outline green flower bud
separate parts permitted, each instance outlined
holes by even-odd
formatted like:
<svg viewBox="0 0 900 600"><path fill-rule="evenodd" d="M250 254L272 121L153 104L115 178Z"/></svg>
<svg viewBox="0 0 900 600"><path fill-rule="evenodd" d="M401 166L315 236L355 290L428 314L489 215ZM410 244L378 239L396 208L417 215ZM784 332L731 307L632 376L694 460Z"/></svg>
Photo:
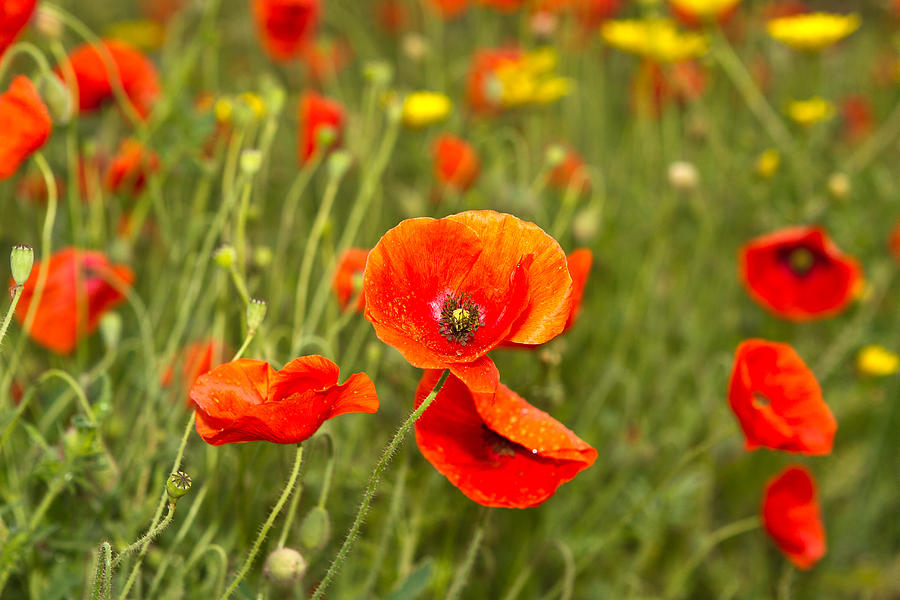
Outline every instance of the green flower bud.
<svg viewBox="0 0 900 600"><path fill-rule="evenodd" d="M564 162L567 153L566 148L558 144L551 145L545 150L544 157L545 162L548 168L555 168Z"/></svg>
<svg viewBox="0 0 900 600"><path fill-rule="evenodd" d="M265 317L267 309L267 303L263 300L255 298L252 298L246 308L246 315L248 328L251 332L257 329Z"/></svg>
<svg viewBox="0 0 900 600"><path fill-rule="evenodd" d="M301 526L300 533L300 539L303 546L309 550L315 550L325 545L330 537L330 518L327 510L323 507L316 506L306 516Z"/></svg>
<svg viewBox="0 0 900 600"><path fill-rule="evenodd" d="M262 163L262 153L256 149L246 149L241 152L240 161L240 167L243 173L247 175L255 175L259 170Z"/></svg>
<svg viewBox="0 0 900 600"><path fill-rule="evenodd" d="M329 155L327 166L329 176L335 179L339 179L344 175L351 165L352 159L348 151L342 150L338 150Z"/></svg>
<svg viewBox="0 0 900 600"><path fill-rule="evenodd" d="M166 483L166 491L169 498L170 502L174 503L180 498L188 493L192 485L192 480L187 473L180 471L171 474Z"/></svg>
<svg viewBox="0 0 900 600"><path fill-rule="evenodd" d="M232 267L236 259L236 252L233 246L227 244L222 246L214 252L212 256L214 261L222 267L227 269Z"/></svg>
<svg viewBox="0 0 900 600"><path fill-rule="evenodd" d="M286 92L284 88L280 86L274 78L267 77L262 80L260 87L264 101L274 115L281 112L286 99Z"/></svg>
<svg viewBox="0 0 900 600"><path fill-rule="evenodd" d="M74 105L72 95L69 90L58 77L49 73L40 76L36 82L36 87L39 94L46 105L54 123L64 125L70 121L74 111Z"/></svg>
<svg viewBox="0 0 900 600"><path fill-rule="evenodd" d="M305 573L307 566L306 560L298 551L287 547L283 547L274 551L267 557L264 569L265 573L271 581L277 584L289 584L300 580Z"/></svg>
<svg viewBox="0 0 900 600"><path fill-rule="evenodd" d="M363 67L363 75L365 79L378 86L385 87L391 82L393 75L393 70L391 64L385 61L375 60L366 63Z"/></svg>
<svg viewBox="0 0 900 600"><path fill-rule="evenodd" d="M118 313L110 312L104 315L100 321L100 332L105 346L109 349L113 349L117 347L120 338L122 327L122 320Z"/></svg>
<svg viewBox="0 0 900 600"><path fill-rule="evenodd" d="M10 259L11 271L13 278L17 285L24 285L30 274L33 266L34 258L34 253L32 247L22 244L17 244L11 249Z"/></svg>
<svg viewBox="0 0 900 600"><path fill-rule="evenodd" d="M315 130L316 149L321 152L328 150L336 142L338 134L337 130L333 127L329 125L321 125Z"/></svg>

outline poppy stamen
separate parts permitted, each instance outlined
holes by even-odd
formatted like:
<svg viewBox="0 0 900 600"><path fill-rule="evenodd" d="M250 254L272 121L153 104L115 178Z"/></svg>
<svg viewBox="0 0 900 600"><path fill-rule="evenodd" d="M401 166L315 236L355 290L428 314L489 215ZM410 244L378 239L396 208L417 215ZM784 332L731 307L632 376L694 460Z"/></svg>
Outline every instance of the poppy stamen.
<svg viewBox="0 0 900 600"><path fill-rule="evenodd" d="M456 342L463 346L474 336L478 328L484 325L479 308L472 299L470 293L467 292L458 296L451 294L445 299L441 309L441 314L438 322L440 335L450 342Z"/></svg>
<svg viewBox="0 0 900 600"><path fill-rule="evenodd" d="M808 274L812 269L816 261L816 256L810 249L800 246L790 251L787 257L787 261L790 268L796 275L801 276Z"/></svg>
<svg viewBox="0 0 900 600"><path fill-rule="evenodd" d="M482 426L485 444L489 447L497 457L511 456L515 456L516 452L516 448L521 448L521 446L511 441L492 430L483 424Z"/></svg>

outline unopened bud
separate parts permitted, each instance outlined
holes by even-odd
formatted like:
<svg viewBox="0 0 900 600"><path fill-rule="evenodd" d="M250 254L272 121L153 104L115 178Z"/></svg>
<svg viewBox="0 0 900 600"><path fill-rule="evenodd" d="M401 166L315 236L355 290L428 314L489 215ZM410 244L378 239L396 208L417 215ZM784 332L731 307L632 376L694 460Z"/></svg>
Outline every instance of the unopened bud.
<svg viewBox="0 0 900 600"><path fill-rule="evenodd" d="M316 148L320 151L324 151L330 148L337 140L338 132L334 127L327 125L321 125L315 130Z"/></svg>
<svg viewBox="0 0 900 600"><path fill-rule="evenodd" d="M223 245L213 253L212 257L215 262L221 266L227 269L232 267L236 259L236 252L233 246L229 245Z"/></svg>
<svg viewBox="0 0 900 600"><path fill-rule="evenodd" d="M287 584L295 582L302 578L306 571L307 565L306 561L302 555L296 550L286 547L282 547L272 552L266 560L264 571L271 581L278 584Z"/></svg>
<svg viewBox="0 0 900 600"><path fill-rule="evenodd" d="M63 30L63 24L56 13L41 6L36 9L35 20L35 28L44 35L50 38L57 38L61 37Z"/></svg>
<svg viewBox="0 0 900 600"><path fill-rule="evenodd" d="M112 312L108 312L100 319L100 331L104 344L107 349L113 349L117 347L120 339L122 327L122 320L118 313Z"/></svg>
<svg viewBox="0 0 900 600"><path fill-rule="evenodd" d="M695 166L691 163L684 161L677 161L670 164L668 170L668 179L671 186L677 190L682 191L689 191L695 189L699 182L699 174Z"/></svg>
<svg viewBox="0 0 900 600"><path fill-rule="evenodd" d="M829 178L827 183L830 194L837 200L845 200L851 191L851 183L849 177L844 173L839 172L831 175Z"/></svg>
<svg viewBox="0 0 900 600"><path fill-rule="evenodd" d="M36 82L36 88L40 96L46 105L49 113L54 123L64 125L68 123L73 115L74 107L73 97L70 91L56 75L49 73L45 73L38 78Z"/></svg>
<svg viewBox="0 0 900 600"><path fill-rule="evenodd" d="M182 471L178 471L171 474L166 483L166 491L169 498L170 502L174 503L180 498L188 493L192 485L192 480L188 474Z"/></svg>
<svg viewBox="0 0 900 600"><path fill-rule="evenodd" d="M331 527L329 514L324 507L317 506L309 511L304 520L300 530L300 540L303 546L309 550L314 550L320 548L326 544L330 537L330 529Z"/></svg>
<svg viewBox="0 0 900 600"><path fill-rule="evenodd" d="M327 166L329 176L334 179L339 179L345 174L351 165L352 159L348 151L339 150L334 152L329 156Z"/></svg>
<svg viewBox="0 0 900 600"><path fill-rule="evenodd" d="M368 62L363 66L363 75L365 79L378 86L383 87L387 86L391 82L393 75L393 70L391 64L385 61L376 60Z"/></svg>
<svg viewBox="0 0 900 600"><path fill-rule="evenodd" d="M262 153L256 149L246 149L241 152L240 161L240 167L242 172L247 175L255 175L259 170L262 163Z"/></svg>
<svg viewBox="0 0 900 600"><path fill-rule="evenodd" d="M10 258L11 272L13 278L17 285L24 285L30 274L33 266L34 258L34 253L32 247L22 244L18 244L12 247Z"/></svg>
<svg viewBox="0 0 900 600"><path fill-rule="evenodd" d="M266 77L261 83L260 87L266 106L270 109L273 114L277 114L281 112L286 99L286 92L284 88L280 86L274 78Z"/></svg>
<svg viewBox="0 0 900 600"><path fill-rule="evenodd" d="M558 166L564 162L567 154L566 150L561 144L553 144L546 149L544 155L544 159L547 167L552 169Z"/></svg>
<svg viewBox="0 0 900 600"><path fill-rule="evenodd" d="M248 329L252 331L256 330L265 318L267 307L267 303L263 300L255 298L252 298L246 308L246 314Z"/></svg>

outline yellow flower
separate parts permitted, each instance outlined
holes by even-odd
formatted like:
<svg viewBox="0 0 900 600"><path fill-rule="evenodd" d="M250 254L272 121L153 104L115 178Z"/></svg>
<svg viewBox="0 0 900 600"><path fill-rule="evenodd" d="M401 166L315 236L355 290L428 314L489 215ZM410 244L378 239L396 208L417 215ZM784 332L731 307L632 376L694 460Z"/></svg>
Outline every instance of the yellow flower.
<svg viewBox="0 0 900 600"><path fill-rule="evenodd" d="M444 121L452 111L453 106L449 97L441 93L425 91L410 93L404 100L402 110L402 119L405 126L416 129L423 128Z"/></svg>
<svg viewBox="0 0 900 600"><path fill-rule="evenodd" d="M260 119L264 117L267 111L265 102L260 95L252 92L243 92L237 98L250 109L256 119Z"/></svg>
<svg viewBox="0 0 900 600"><path fill-rule="evenodd" d="M759 177L766 179L770 179L776 174L780 167L781 160L780 153L774 149L767 149L758 156L756 163L756 172Z"/></svg>
<svg viewBox="0 0 900 600"><path fill-rule="evenodd" d="M672 6L704 20L714 20L720 15L736 6L742 0L669 0Z"/></svg>
<svg viewBox="0 0 900 600"><path fill-rule="evenodd" d="M542 48L525 54L518 61L510 61L499 66L494 73L494 86L500 103L506 108L522 107L531 104L550 104L569 94L575 83L567 78L556 76L555 69L559 58L552 48Z"/></svg>
<svg viewBox="0 0 900 600"><path fill-rule="evenodd" d="M609 20L601 27L601 35L607 44L624 51L635 54L660 63L678 62L704 55L707 51L707 40L703 34L679 31L673 20L656 18L643 20Z"/></svg>
<svg viewBox="0 0 900 600"><path fill-rule="evenodd" d="M857 356L856 366L860 373L870 376L881 377L892 375L900 371L900 356L878 345L870 345L861 349Z"/></svg>
<svg viewBox="0 0 900 600"><path fill-rule="evenodd" d="M769 35L777 40L794 48L800 50L812 51L819 50L835 43L848 36L858 29L860 25L860 17L856 14L844 15L825 13L809 13L778 18L769 21L767 27Z"/></svg>
<svg viewBox="0 0 900 600"><path fill-rule="evenodd" d="M797 100L791 102L788 107L787 112L789 117L798 124L807 127L811 126L817 123L831 119L834 115L835 110L834 106L831 102L820 97L815 97L810 99L801 101Z"/></svg>

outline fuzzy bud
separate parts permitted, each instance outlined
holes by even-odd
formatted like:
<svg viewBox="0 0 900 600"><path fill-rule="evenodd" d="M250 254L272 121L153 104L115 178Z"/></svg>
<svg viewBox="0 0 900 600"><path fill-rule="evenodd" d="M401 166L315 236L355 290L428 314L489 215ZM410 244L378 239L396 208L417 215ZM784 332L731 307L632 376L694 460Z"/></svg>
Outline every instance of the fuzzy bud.
<svg viewBox="0 0 900 600"><path fill-rule="evenodd" d="M104 344L107 349L113 349L117 347L121 336L122 324L122 320L118 313L112 312L108 312L101 318L99 327Z"/></svg>
<svg viewBox="0 0 900 600"><path fill-rule="evenodd" d="M236 252L233 246L229 245L223 245L213 253L212 257L215 262L224 268L228 269L232 267L236 259Z"/></svg>
<svg viewBox="0 0 900 600"><path fill-rule="evenodd" d="M57 39L61 37L64 29L63 25L56 13L43 7L39 6L36 11L34 21L35 27L40 33L49 38L53 39Z"/></svg>
<svg viewBox="0 0 900 600"><path fill-rule="evenodd" d="M277 584L289 584L300 580L306 571L307 565L306 561L302 555L296 550L287 547L283 547L274 551L267 557L264 569L267 576L271 581Z"/></svg>
<svg viewBox="0 0 900 600"><path fill-rule="evenodd" d="M66 125L70 120L74 111L74 104L72 94L58 77L50 73L45 73L38 78L36 82L36 88L41 98L46 105L52 119L55 124Z"/></svg>
<svg viewBox="0 0 900 600"><path fill-rule="evenodd" d="M327 168L330 177L334 179L340 179L347 171L351 165L352 159L348 151L341 150L337 150L328 157Z"/></svg>
<svg viewBox="0 0 900 600"><path fill-rule="evenodd" d="M192 480L187 473L180 471L171 474L166 483L166 491L169 498L170 502L174 503L180 498L188 493L192 485Z"/></svg>
<svg viewBox="0 0 900 600"><path fill-rule="evenodd" d="M393 70L391 64L385 61L372 61L365 64L363 68L363 74L364 78L379 87L385 87L390 84L393 77Z"/></svg>
<svg viewBox="0 0 900 600"><path fill-rule="evenodd" d="M267 307L267 303L263 300L255 298L252 298L246 308L246 314L248 329L252 331L256 330L265 318Z"/></svg>
<svg viewBox="0 0 900 600"><path fill-rule="evenodd" d="M242 172L246 175L251 176L256 174L262 166L262 153L256 149L246 149L241 152L240 159L240 167Z"/></svg>
<svg viewBox="0 0 900 600"><path fill-rule="evenodd" d="M17 285L24 285L30 274L33 266L34 258L34 253L32 247L22 244L18 244L12 247L10 257L11 273L13 278Z"/></svg>
<svg viewBox="0 0 900 600"><path fill-rule="evenodd" d="M334 127L327 125L322 125L315 129L316 147L319 151L327 150L336 143L338 136L338 132Z"/></svg>
<svg viewBox="0 0 900 600"><path fill-rule="evenodd" d="M330 518L327 510L323 507L316 506L307 514L301 526L300 533L300 539L303 546L309 550L314 550L320 548L326 544L330 537Z"/></svg>

